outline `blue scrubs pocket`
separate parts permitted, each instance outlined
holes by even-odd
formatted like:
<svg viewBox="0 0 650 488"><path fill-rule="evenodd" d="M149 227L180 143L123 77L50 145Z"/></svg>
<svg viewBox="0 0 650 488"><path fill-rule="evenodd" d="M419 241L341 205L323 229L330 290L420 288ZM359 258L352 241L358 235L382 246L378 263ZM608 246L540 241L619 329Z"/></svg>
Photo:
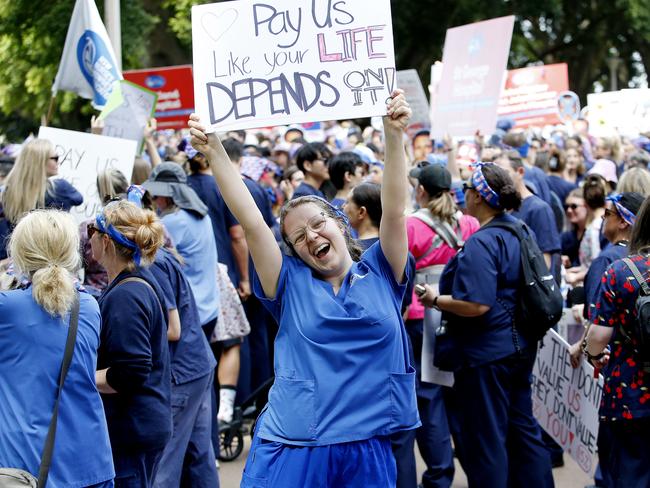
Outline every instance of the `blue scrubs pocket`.
<svg viewBox="0 0 650 488"><path fill-rule="evenodd" d="M410 365L408 373L391 373L389 378L390 384L391 410L391 428L412 428L419 420L415 388L416 372Z"/></svg>
<svg viewBox="0 0 650 488"><path fill-rule="evenodd" d="M263 431L267 425L271 432L277 432L284 438L288 440L303 441L315 440L316 429L315 402L315 380L308 380L290 379L277 376L269 394L269 407L266 413L261 429Z"/></svg>

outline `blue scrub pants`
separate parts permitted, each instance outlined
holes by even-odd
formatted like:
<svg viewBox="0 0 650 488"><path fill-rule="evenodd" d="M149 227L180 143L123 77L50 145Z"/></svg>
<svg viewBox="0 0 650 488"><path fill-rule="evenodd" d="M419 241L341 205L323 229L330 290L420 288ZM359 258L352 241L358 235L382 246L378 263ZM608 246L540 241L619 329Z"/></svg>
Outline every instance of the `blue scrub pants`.
<svg viewBox="0 0 650 488"><path fill-rule="evenodd" d="M598 445L599 460L604 484L607 488L646 488L650 486L650 417L636 420L601 421L599 426Z"/></svg>
<svg viewBox="0 0 650 488"><path fill-rule="evenodd" d="M549 453L541 438L540 428L532 413L531 376L536 351L535 347L491 363L471 368L465 368L455 373L454 398L459 429L460 443L462 447L462 465L467 475L469 487L494 488L546 488L554 486Z"/></svg>
<svg viewBox="0 0 650 488"><path fill-rule="evenodd" d="M219 480L215 462L215 456L211 440L212 415L211 394L214 373L212 372L205 376L181 385L172 384L172 392L171 399L173 419L173 435L164 450L154 484L156 488L176 488L182 485L200 488L219 488Z"/></svg>
<svg viewBox="0 0 650 488"><path fill-rule="evenodd" d="M396 468L389 437L377 437L360 441L313 447L294 446L262 439L255 433L244 471L240 488L383 488L394 487L396 482Z"/></svg>
<svg viewBox="0 0 650 488"><path fill-rule="evenodd" d="M152 488L161 457L164 449L158 449L147 451L129 451L113 448L113 461L116 474L115 479L115 488Z"/></svg>

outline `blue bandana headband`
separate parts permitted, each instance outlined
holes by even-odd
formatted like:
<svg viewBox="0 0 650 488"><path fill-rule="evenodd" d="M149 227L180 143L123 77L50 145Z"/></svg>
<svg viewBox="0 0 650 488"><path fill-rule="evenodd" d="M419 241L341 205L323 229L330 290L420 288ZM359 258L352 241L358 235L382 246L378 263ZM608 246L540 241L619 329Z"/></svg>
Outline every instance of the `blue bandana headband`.
<svg viewBox="0 0 650 488"><path fill-rule="evenodd" d="M99 231L109 236L112 240L126 248L134 252L133 260L138 267L141 261L141 251L137 244L127 238L122 234L111 224L107 225L105 215L102 213L98 214L95 221Z"/></svg>
<svg viewBox="0 0 650 488"><path fill-rule="evenodd" d="M490 207L497 209L500 209L499 195L490 187L482 171L482 167L494 163L480 163L476 163L477 168L473 173L471 179L473 189L477 191Z"/></svg>
<svg viewBox="0 0 650 488"><path fill-rule="evenodd" d="M635 225L636 216L628 209L623 206L620 202L622 198L622 194L616 194L609 196L606 200L613 203L617 211L623 220L631 226Z"/></svg>
<svg viewBox="0 0 650 488"><path fill-rule="evenodd" d="M127 200L135 204L139 208L143 208L142 202L145 192L144 188L140 185L130 185L127 190Z"/></svg>

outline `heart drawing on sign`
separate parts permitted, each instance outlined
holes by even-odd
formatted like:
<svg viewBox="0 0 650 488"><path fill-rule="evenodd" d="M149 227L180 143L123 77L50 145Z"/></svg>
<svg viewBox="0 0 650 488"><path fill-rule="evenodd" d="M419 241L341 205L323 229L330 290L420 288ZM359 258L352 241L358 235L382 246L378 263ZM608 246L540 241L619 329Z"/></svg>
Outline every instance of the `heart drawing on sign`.
<svg viewBox="0 0 650 488"><path fill-rule="evenodd" d="M204 14L201 19L201 24L204 30L211 39L216 43L236 22L238 17L238 11L232 8L219 14L209 13Z"/></svg>

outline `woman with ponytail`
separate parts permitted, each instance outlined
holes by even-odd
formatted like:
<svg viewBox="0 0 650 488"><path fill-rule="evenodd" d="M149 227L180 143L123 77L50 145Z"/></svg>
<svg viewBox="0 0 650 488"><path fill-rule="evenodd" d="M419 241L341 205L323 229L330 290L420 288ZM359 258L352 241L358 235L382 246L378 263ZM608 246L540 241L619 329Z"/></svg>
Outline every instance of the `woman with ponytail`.
<svg viewBox="0 0 650 488"><path fill-rule="evenodd" d="M436 348L434 363L442 369L454 371L453 400L454 419L458 426L456 451L468 478L468 487L491 487L520 486L544 488L553 486L550 457L541 437L540 429L532 414L531 389L530 379L536 354L536 342L515 328L514 315L521 285L521 246L515 234L498 224L522 225L506 211L519 209L521 197L508 173L495 164L480 164L465 185L465 197L468 214L476 218L482 228L468 238L463 247L447 264L440 279L439 294L427 284L420 294L420 301L426 306L441 309L443 323L436 333Z"/></svg>
<svg viewBox="0 0 650 488"><path fill-rule="evenodd" d="M80 268L79 237L75 222L67 213L54 210L38 210L28 214L17 223L9 243L10 254L17 271L26 285L19 289L0 293L0 424L0 466L19 468L37 475L48 428L53 411L68 332L71 311L77 292L79 296L78 328L74 352L60 401L53 459L49 473L48 486L112 487L114 473L106 421L101 400L95 385L95 369L101 324L100 312L96 301L82 290L77 290L74 274Z"/></svg>
<svg viewBox="0 0 650 488"><path fill-rule="evenodd" d="M116 201L108 204L87 228L93 256L107 271L109 283L99 299L102 321L101 341L98 354L96 381L104 403L116 471L116 486L141 487L152 487L158 464L172 431L171 400L171 380L166 318L163 308L165 302L164 295L154 277L144 266L152 263L164 240L162 224L154 213L140 208L128 201Z"/></svg>

